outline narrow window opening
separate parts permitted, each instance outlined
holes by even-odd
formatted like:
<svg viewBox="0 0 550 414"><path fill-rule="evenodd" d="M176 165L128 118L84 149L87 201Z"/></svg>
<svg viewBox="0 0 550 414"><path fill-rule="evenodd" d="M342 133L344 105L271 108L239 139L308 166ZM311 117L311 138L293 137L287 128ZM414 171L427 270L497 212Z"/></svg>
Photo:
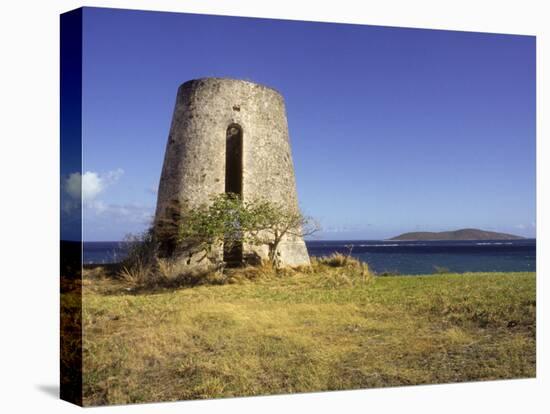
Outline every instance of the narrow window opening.
<svg viewBox="0 0 550 414"><path fill-rule="evenodd" d="M237 124L232 124L227 128L226 135L226 156L225 179L225 192L234 194L242 197L242 160L243 132L241 127ZM227 247L224 243L224 260L229 268L242 265L243 253L243 249L242 242Z"/></svg>
<svg viewBox="0 0 550 414"><path fill-rule="evenodd" d="M232 124L227 128L226 139L226 159L225 182L225 193L233 193L242 196L242 190L242 128L236 124Z"/></svg>

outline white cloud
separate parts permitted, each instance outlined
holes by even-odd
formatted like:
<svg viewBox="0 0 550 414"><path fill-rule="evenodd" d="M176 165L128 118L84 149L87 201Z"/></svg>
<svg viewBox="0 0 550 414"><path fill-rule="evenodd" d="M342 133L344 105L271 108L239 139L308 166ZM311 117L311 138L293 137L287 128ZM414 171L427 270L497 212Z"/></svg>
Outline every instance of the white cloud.
<svg viewBox="0 0 550 414"><path fill-rule="evenodd" d="M82 175L82 199L84 203L90 202L96 198L104 189L105 185L102 179L97 173L88 171Z"/></svg>
<svg viewBox="0 0 550 414"><path fill-rule="evenodd" d="M91 200L93 201L88 201L85 205L86 207L91 209L95 211L97 214L101 214L106 211L108 210L108 205L102 201L100 200Z"/></svg>
<svg viewBox="0 0 550 414"><path fill-rule="evenodd" d="M67 214L71 214L76 209L80 206L79 205L78 201L70 199L66 199L62 201L61 206L62 211Z"/></svg>
<svg viewBox="0 0 550 414"><path fill-rule="evenodd" d="M526 225L524 224L518 224L514 226L515 228L520 229L522 230L526 228Z"/></svg>
<svg viewBox="0 0 550 414"><path fill-rule="evenodd" d="M75 172L70 174L65 181L65 185L64 186L65 190L72 198L76 199L80 199L81 195L81 182L82 184L81 176L79 172Z"/></svg>
<svg viewBox="0 0 550 414"><path fill-rule="evenodd" d="M121 177L125 173L121 168L104 173L100 173L92 171L87 171L82 175L78 172L70 174L65 180L63 184L64 191L69 197L64 200L63 206L64 210L71 210L76 206L78 206L80 198L82 198L82 206L85 211L84 217L87 224L97 228L98 223L106 222L111 223L130 223L142 225L146 224L149 225L152 221L154 211L154 207L135 204L114 204L103 201L101 195L105 192L107 188L115 184Z"/></svg>
<svg viewBox="0 0 550 414"><path fill-rule="evenodd" d="M73 198L78 200L81 196L83 203L94 205L93 201L109 186L113 184L120 179L124 172L121 168L102 174L91 171L86 171L82 176L77 172L70 174L65 181L64 188L67 194ZM102 204L95 204L97 208L98 205L100 209Z"/></svg>
<svg viewBox="0 0 550 414"><path fill-rule="evenodd" d="M137 204L107 204L99 200L95 200L90 202L86 203L85 207L87 211L97 218L101 217L104 220L120 223L120 222L146 224L151 224L154 212L154 208L150 206L145 206ZM87 213L85 217L90 217Z"/></svg>
<svg viewBox="0 0 550 414"><path fill-rule="evenodd" d="M366 224L361 224L353 225L349 224L345 225L334 225L322 226L322 231L326 233L340 233L360 231L364 231L371 230L370 228L373 224L368 223Z"/></svg>
<svg viewBox="0 0 550 414"><path fill-rule="evenodd" d="M112 171L107 172L102 179L106 185L109 185L117 181L124 174L124 170L120 168L117 169Z"/></svg>

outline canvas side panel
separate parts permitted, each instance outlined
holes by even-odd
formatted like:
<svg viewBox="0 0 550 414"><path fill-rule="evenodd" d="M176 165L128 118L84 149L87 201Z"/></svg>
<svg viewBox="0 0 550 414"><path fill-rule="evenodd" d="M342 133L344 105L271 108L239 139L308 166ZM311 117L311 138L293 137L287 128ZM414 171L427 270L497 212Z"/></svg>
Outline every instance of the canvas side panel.
<svg viewBox="0 0 550 414"><path fill-rule="evenodd" d="M60 232L60 398L82 406L82 239L82 192L81 188L82 162L82 8L61 15L60 22L60 146L61 150L60 159L60 221L61 225Z"/></svg>

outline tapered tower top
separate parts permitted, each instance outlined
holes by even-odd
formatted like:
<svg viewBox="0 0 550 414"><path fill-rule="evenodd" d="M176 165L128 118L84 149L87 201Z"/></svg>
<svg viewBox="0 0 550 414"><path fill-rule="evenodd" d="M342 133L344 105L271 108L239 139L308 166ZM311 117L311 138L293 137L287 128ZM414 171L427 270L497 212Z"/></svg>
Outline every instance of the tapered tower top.
<svg viewBox="0 0 550 414"><path fill-rule="evenodd" d="M159 187L155 224L157 229L175 205L187 208L193 208L207 203L217 194L229 192L238 194L245 200L262 199L270 201L289 209L298 209L298 205L284 99L280 93L273 88L245 80L222 78L201 78L185 82L179 87ZM309 258L302 238L290 237L280 245L281 263L292 266L309 264ZM244 245L242 254L254 253L263 258L267 253ZM192 266L195 258L180 252ZM168 245L167 253L174 254Z"/></svg>

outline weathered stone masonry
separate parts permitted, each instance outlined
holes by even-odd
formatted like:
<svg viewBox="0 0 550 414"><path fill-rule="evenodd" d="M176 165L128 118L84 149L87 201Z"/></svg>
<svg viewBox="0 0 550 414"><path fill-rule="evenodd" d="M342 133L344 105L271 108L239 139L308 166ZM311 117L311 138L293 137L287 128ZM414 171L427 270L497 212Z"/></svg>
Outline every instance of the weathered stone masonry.
<svg viewBox="0 0 550 414"><path fill-rule="evenodd" d="M289 139L284 99L277 91L265 86L242 80L214 78L205 78L186 82L179 87L164 162L159 188L155 221L155 227L170 211L169 206L175 203L193 208L208 202L212 196L226 191L226 139L240 128L242 135L242 180L240 187L244 200L262 198L282 204L293 209L298 209L294 172ZM279 247L281 263L288 266L310 264L304 241L300 238L288 236ZM261 257L267 257L267 247L243 246L244 254L255 252ZM197 266L196 257L185 257L185 252L179 252L182 257L190 267ZM232 133L227 132L229 127L236 127ZM224 257L220 251L220 260Z"/></svg>

